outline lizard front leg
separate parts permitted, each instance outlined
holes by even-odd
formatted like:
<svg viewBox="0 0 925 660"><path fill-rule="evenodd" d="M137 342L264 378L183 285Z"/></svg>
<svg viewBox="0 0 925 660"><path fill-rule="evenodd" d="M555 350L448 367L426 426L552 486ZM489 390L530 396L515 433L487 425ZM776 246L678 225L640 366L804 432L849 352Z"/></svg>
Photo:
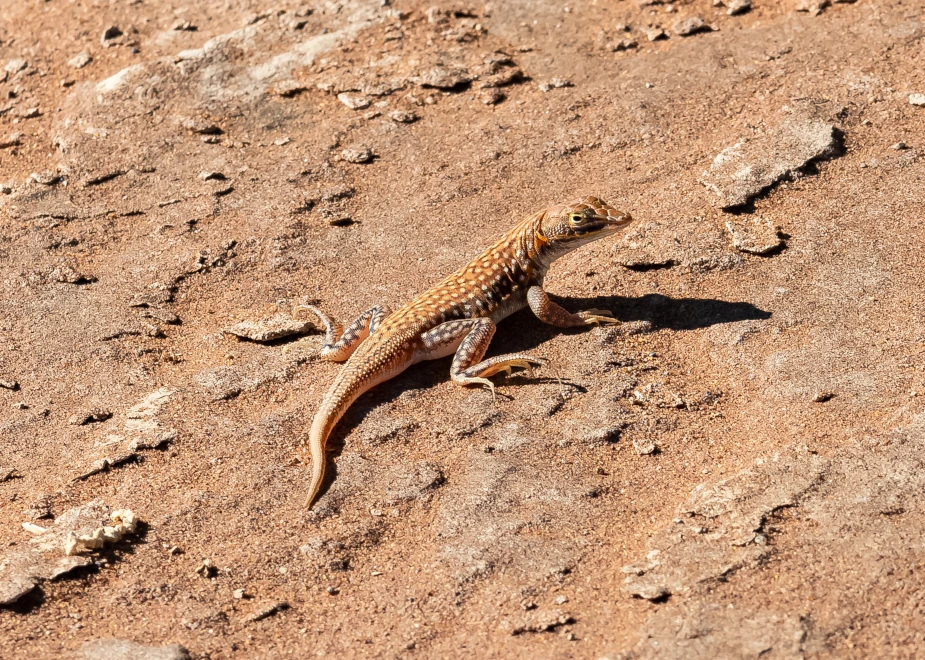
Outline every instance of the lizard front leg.
<svg viewBox="0 0 925 660"><path fill-rule="evenodd" d="M361 315L343 331L341 324L331 319L319 309L310 305L305 305L297 309L307 309L317 316L325 328L325 340L319 355L328 360L339 362L346 361L363 341L370 335L375 333L382 321L391 313L387 306L376 306L369 309Z"/></svg>
<svg viewBox="0 0 925 660"><path fill-rule="evenodd" d="M618 319L613 318L612 313L606 310L591 309L572 314L550 299L547 293L539 286L532 286L527 293L527 301L530 308L537 317L545 323L558 327L575 327L599 323L621 323Z"/></svg>
<svg viewBox="0 0 925 660"><path fill-rule="evenodd" d="M487 377L503 371L510 374L513 367L523 368L532 371L532 365L544 365L546 361L523 353L513 353L482 360L497 328L490 318L474 318L446 322L421 335L425 359L432 359L446 355L456 350L451 367L451 380L462 385L477 384L485 386L495 394L494 385Z"/></svg>

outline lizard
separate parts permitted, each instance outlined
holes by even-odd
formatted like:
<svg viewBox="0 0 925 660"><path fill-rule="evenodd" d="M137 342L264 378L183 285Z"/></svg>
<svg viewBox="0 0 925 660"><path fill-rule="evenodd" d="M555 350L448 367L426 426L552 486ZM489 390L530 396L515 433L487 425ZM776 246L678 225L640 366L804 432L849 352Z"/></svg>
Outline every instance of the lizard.
<svg viewBox="0 0 925 660"><path fill-rule="evenodd" d="M523 220L467 265L393 313L385 306L372 306L345 329L314 305L300 306L317 316L326 333L319 357L330 361L346 362L325 395L313 419L307 443L312 467L307 502L309 509L320 492L325 473L327 440L336 424L359 396L418 362L454 355L449 376L458 385L481 385L495 394L494 384L487 378L502 372L509 376L516 367L532 372L532 367L545 364L545 360L523 353L512 353L483 360L499 321L527 306L541 321L562 328L618 322L609 311L592 309L572 314L550 299L542 285L552 263L558 258L587 243L615 233L633 221L632 215L619 211L596 197L585 197L570 203L549 207Z"/></svg>

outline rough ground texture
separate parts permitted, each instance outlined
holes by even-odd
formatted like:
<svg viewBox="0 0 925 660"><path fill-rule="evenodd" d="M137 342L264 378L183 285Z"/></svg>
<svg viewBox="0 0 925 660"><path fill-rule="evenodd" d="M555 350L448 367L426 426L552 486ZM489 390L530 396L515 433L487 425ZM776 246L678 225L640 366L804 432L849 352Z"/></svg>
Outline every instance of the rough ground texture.
<svg viewBox="0 0 925 660"><path fill-rule="evenodd" d="M925 7L920 1L762 2L735 16L705 0L662 5L615 0L566 4L512 0L485 5L368 0L312 2L6 2L0 35L0 584L14 602L0 609L0 658L193 657L855 658L925 656L925 469L925 326L921 258L925 237L925 108L910 101L925 93ZM569 309L610 308L626 328L560 332L521 312L501 324L492 352L529 350L551 361L537 376L499 382L499 398L448 383L448 360L420 365L359 400L332 438L330 480L316 509L305 511L306 466L297 458L313 413L338 367L316 359L321 336L297 320L299 304L316 304L345 321L376 303L396 307L471 257L523 215L553 202L595 193L638 218L624 236L576 252L554 267L547 284ZM143 523L131 537L23 573L35 529L91 502L134 511ZM682 36L672 27L691 17L712 28ZM243 322L249 341L224 331Z"/></svg>

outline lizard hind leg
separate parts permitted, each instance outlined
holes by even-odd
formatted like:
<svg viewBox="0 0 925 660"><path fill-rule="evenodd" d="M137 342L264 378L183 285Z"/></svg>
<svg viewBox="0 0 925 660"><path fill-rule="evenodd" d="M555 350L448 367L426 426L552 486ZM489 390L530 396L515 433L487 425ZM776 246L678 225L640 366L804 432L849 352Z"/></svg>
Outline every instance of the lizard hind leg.
<svg viewBox="0 0 925 660"><path fill-rule="evenodd" d="M320 352L321 357L331 361L340 362L347 360L365 339L375 332L391 311L385 306L376 306L369 309L362 314L345 329L340 323L334 321L318 308L311 305L296 307L295 312L305 308L319 318L325 330L325 340Z"/></svg>
<svg viewBox="0 0 925 660"><path fill-rule="evenodd" d="M441 357L451 352L456 347L451 369L451 379L461 385L481 385L491 390L494 396L494 384L487 378L502 372L510 374L513 368L523 368L532 374L532 366L545 365L545 360L523 353L513 353L482 360L497 327L489 318L475 318L447 322L425 333L422 337L426 357Z"/></svg>

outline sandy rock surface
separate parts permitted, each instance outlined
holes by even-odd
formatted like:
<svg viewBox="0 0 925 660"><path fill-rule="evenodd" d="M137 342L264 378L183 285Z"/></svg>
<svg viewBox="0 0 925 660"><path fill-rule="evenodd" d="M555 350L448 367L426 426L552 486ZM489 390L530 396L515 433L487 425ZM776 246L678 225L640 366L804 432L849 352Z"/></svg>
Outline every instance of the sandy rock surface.
<svg viewBox="0 0 925 660"><path fill-rule="evenodd" d="M898 658L925 656L923 613L925 396L924 270L925 8L914 2L661 2L640 1L459 3L382 0L93 3L7 3L0 27L0 534L0 658L279 658L283 657L472 658ZM394 309L476 255L520 218L549 204L595 194L637 218L622 236L588 246L554 264L545 286L564 307L611 309L624 326L562 332L521 311L500 324L490 354L525 350L550 361L534 375L497 380L498 397L449 383L449 360L422 363L356 401L331 438L329 479L315 508L305 509L307 466L301 448L313 414L340 366L319 360L320 332L288 313L301 304L315 305L346 323L377 303ZM58 540L68 521L92 503L94 519L72 533L93 540L113 511L132 510L144 521L117 539L67 556Z"/></svg>

